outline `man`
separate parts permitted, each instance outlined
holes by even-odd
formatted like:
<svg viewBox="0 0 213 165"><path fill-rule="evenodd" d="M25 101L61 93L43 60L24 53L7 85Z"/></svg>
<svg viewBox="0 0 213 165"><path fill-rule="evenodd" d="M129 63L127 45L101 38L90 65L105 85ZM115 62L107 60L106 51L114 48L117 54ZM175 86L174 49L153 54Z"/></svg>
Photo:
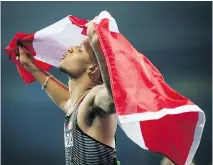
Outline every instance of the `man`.
<svg viewBox="0 0 213 165"><path fill-rule="evenodd" d="M24 67L33 74L35 78L41 85L48 95L57 106L64 111L66 115L64 128L65 148L65 153L66 165L111 165L116 164L114 135L115 135L117 123L117 117L115 111L114 104L113 104L108 76L99 48L99 44L97 36L95 32L93 24L89 24L87 31L88 38L79 46L69 48L62 58L59 66L60 70L68 75L69 79L69 88L57 80L48 73L42 70L36 66L31 55L25 54L22 47L18 45L19 51L17 58ZM98 62L96 59L97 56Z"/></svg>

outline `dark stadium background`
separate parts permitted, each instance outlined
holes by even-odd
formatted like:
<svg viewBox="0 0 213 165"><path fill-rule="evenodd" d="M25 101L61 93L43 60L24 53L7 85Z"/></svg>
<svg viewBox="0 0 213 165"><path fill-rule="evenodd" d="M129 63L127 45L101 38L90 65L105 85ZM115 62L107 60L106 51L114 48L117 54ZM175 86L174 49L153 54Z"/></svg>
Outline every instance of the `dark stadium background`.
<svg viewBox="0 0 213 165"><path fill-rule="evenodd" d="M1 153L2 165L64 165L63 119L64 115L51 101L37 83L34 83L29 86L25 86L18 74L15 65L8 58L3 49L10 41L16 32L22 32L31 33L41 29L69 15L74 15L84 19L91 19L101 11L106 9L116 19L121 33L141 52L145 54L161 72L168 84L180 93L188 97L203 109L206 114L206 123L201 142L199 148L195 157L196 165L208 165L211 160L212 152L211 148L212 144L212 72L212 2L2 2L1 7L1 95ZM117 155L122 165L158 165L162 157L161 155L141 149L125 137L122 131L118 128L117 135ZM65 83L67 83L67 77L55 68L50 72Z"/></svg>

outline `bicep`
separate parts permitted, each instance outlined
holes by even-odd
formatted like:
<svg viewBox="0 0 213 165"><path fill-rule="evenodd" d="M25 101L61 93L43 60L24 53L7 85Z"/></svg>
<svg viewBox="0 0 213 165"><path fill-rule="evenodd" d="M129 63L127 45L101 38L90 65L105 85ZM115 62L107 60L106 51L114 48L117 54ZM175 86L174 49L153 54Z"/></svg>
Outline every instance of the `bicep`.
<svg viewBox="0 0 213 165"><path fill-rule="evenodd" d="M96 94L94 102L94 105L99 107L104 111L109 114L114 114L116 112L114 107L114 103L110 96L106 87L104 86L100 88Z"/></svg>

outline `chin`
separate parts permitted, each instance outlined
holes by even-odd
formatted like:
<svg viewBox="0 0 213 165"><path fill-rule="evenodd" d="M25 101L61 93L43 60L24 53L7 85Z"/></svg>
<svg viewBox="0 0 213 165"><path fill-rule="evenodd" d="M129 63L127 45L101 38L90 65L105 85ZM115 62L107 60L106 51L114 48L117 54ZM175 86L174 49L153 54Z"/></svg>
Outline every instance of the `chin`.
<svg viewBox="0 0 213 165"><path fill-rule="evenodd" d="M72 74L60 63L58 67L60 71L72 77Z"/></svg>
<svg viewBox="0 0 213 165"><path fill-rule="evenodd" d="M60 71L66 74L68 74L67 70L61 66L58 67Z"/></svg>
<svg viewBox="0 0 213 165"><path fill-rule="evenodd" d="M58 65L58 68L61 68L62 67L62 63L61 61Z"/></svg>
<svg viewBox="0 0 213 165"><path fill-rule="evenodd" d="M61 60L58 65L58 68L64 68L64 67L63 64L64 66L64 61L62 60Z"/></svg>
<svg viewBox="0 0 213 165"><path fill-rule="evenodd" d="M63 66L63 62L61 61L58 66L59 69L63 72L66 70Z"/></svg>

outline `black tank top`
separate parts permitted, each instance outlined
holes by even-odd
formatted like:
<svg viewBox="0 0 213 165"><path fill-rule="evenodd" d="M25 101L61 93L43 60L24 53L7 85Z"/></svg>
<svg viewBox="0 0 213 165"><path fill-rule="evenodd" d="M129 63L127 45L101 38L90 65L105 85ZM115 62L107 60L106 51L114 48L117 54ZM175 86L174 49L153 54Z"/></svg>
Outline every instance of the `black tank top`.
<svg viewBox="0 0 213 165"><path fill-rule="evenodd" d="M79 104L73 111L70 115L65 117L64 130L65 150L65 157L66 165L116 165L116 153L115 149L100 142L89 136L82 131L79 127L77 121L77 114L79 106Z"/></svg>

